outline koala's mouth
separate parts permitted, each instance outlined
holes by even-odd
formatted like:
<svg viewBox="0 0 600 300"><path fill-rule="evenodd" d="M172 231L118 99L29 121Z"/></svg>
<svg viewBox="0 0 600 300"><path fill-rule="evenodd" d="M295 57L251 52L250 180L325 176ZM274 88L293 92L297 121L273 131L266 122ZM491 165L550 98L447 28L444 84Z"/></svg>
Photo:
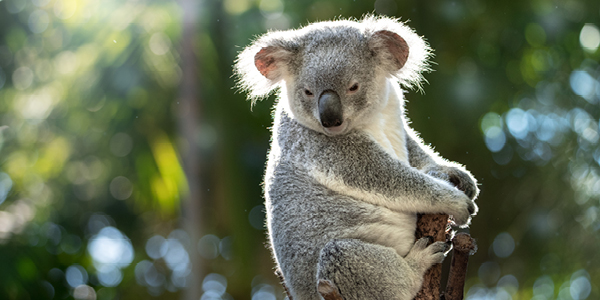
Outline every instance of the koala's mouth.
<svg viewBox="0 0 600 300"><path fill-rule="evenodd" d="M342 123L342 124L338 126L326 127L323 126L323 129L326 134L330 136L339 135L345 133L345 132L348 127L348 125L349 121L347 120Z"/></svg>

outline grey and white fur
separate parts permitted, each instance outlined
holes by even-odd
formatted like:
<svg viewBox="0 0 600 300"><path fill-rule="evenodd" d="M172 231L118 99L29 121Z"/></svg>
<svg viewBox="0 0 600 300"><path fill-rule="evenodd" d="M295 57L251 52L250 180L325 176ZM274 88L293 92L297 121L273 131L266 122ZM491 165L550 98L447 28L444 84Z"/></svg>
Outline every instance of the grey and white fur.
<svg viewBox="0 0 600 300"><path fill-rule="evenodd" d="M427 70L431 51L427 43L410 28L396 19L368 16L359 21L343 20L314 23L297 30L270 32L260 37L239 54L235 68L242 87L254 101L278 89L279 97L275 107L271 146L264 182L268 233L274 257L285 279L285 283L295 300L322 299L317 291L317 279L328 279L337 286L345 299L412 299L421 287L424 273L431 266L442 261L448 248L445 243L439 242L427 246L428 239L415 240L416 213L444 213L452 215L456 225L467 226L477 210L474 200L479 192L474 177L460 165L446 161L425 145L409 126L403 111L404 93L401 88L421 87L422 72Z"/></svg>

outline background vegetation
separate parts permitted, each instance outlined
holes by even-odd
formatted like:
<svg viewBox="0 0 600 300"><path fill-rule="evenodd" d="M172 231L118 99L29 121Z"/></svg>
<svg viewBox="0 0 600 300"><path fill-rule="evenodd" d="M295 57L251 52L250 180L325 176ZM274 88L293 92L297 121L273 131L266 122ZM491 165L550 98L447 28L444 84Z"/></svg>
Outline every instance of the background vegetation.
<svg viewBox="0 0 600 300"><path fill-rule="evenodd" d="M480 211L469 230L480 246L469 266L466 299L600 299L600 139L598 121L600 114L600 2L594 0L456 1L243 0L165 1L139 0L0 0L0 299L283 299L282 290L273 274L273 264L265 247L261 182L268 143L272 98L251 108L244 95L235 92L231 66L237 52L255 36L271 29L295 28L309 22L374 13L402 17L435 48L435 72L426 75L425 93L407 92L409 117L423 138L446 157L465 164L481 182Z"/></svg>

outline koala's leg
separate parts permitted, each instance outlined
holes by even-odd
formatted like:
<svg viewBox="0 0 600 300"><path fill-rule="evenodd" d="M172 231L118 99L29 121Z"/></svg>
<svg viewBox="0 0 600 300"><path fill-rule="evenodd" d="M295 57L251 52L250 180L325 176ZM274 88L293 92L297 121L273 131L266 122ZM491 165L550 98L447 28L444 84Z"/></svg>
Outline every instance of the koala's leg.
<svg viewBox="0 0 600 300"><path fill-rule="evenodd" d="M379 245L367 243L356 239L344 239L331 241L321 250L318 267L317 280L324 279L331 281L336 285L345 300L376 300L381 299L412 300L421 287L425 271L436 263L441 263L444 258L444 252L449 248L444 242L437 242L427 247L428 239L424 238L417 241L409 252L406 257L400 257L394 249Z"/></svg>

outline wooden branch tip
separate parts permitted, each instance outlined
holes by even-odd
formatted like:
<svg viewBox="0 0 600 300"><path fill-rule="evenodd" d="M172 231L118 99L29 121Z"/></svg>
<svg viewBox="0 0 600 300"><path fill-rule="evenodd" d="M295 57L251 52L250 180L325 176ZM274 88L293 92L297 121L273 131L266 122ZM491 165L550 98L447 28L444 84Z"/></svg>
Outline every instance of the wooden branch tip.
<svg viewBox="0 0 600 300"><path fill-rule="evenodd" d="M463 253L468 253L468 255L472 255L476 253L477 249L477 246L474 239L468 234L466 233L457 233L453 239L452 240L453 245L456 252L457 251Z"/></svg>
<svg viewBox="0 0 600 300"><path fill-rule="evenodd" d="M319 293L326 300L344 300L340 293L338 289L331 281L323 279L319 279L317 288Z"/></svg>
<svg viewBox="0 0 600 300"><path fill-rule="evenodd" d="M457 233L452 241L454 248L450 269L450 271L444 295L444 300L460 300L464 299L464 286L465 282L469 256L474 254L477 250L477 247L474 239L467 233Z"/></svg>

